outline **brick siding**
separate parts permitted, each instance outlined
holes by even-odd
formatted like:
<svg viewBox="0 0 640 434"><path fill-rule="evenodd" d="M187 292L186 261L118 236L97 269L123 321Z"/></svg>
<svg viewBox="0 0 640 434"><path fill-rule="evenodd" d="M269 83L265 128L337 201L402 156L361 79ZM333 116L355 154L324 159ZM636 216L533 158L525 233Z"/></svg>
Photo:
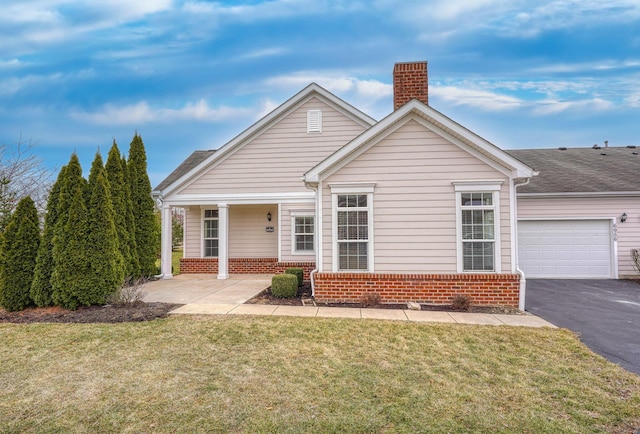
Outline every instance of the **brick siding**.
<svg viewBox="0 0 640 434"><path fill-rule="evenodd" d="M377 274L355 273L317 273L315 277L315 299L319 302L340 302L355 303L362 302L366 294L379 294L382 303L389 304L404 303L409 301L434 304L450 304L453 297L460 294L471 296L473 304L481 306L505 306L518 307L519 295L519 276L515 274Z"/></svg>
<svg viewBox="0 0 640 434"><path fill-rule="evenodd" d="M304 279L309 281L309 274L315 267L315 262L278 262L278 258L230 258L228 266L229 270L229 274L277 274L282 273L288 268L302 268L304 272ZM184 274L218 274L218 258L180 258L180 272Z"/></svg>

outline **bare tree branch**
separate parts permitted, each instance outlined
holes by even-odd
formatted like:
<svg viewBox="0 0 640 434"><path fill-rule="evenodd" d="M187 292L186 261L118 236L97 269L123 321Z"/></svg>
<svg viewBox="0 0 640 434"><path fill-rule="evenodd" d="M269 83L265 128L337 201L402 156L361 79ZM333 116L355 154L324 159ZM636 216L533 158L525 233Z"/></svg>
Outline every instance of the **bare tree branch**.
<svg viewBox="0 0 640 434"><path fill-rule="evenodd" d="M33 200L39 212L44 214L52 181L53 174L43 166L42 160L32 153L33 141L24 142L21 136L16 143L11 144L0 142L0 232L4 230L7 220L17 204L23 197L30 196Z"/></svg>

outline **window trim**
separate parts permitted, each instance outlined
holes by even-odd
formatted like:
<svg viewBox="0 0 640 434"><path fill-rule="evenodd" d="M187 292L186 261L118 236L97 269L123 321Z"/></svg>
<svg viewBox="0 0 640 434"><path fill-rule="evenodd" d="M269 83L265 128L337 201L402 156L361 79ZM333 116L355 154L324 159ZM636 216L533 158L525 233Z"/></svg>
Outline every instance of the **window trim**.
<svg viewBox="0 0 640 434"><path fill-rule="evenodd" d="M332 264L333 272L340 273L374 273L374 229L373 218L374 212L373 195L375 183L346 183L344 184L329 184L331 192L332 214ZM367 195L367 220L368 228L367 251L367 270L358 269L340 270L339 266L338 227L338 195Z"/></svg>
<svg viewBox="0 0 640 434"><path fill-rule="evenodd" d="M205 224L205 220L218 220L218 231L220 230L219 223L219 213L217 218L209 218L205 217L206 211L218 211L219 212L218 208L214 207L201 207L201 222L200 226L201 234L200 238L201 240L201 253L200 258L219 258L219 244L218 246L218 256L205 256L205 241L208 239L215 239L213 238L205 238L205 230L204 228ZM218 232L218 237L217 239L219 243L220 237Z"/></svg>
<svg viewBox="0 0 640 434"><path fill-rule="evenodd" d="M501 242L500 231L501 227L500 216L501 205L500 200L500 191L503 181L501 180L488 180L484 181L463 181L453 182L455 193L456 217L456 231L457 273L482 274L502 273L502 268ZM494 213L494 237L493 242L494 270L464 270L462 227L462 193L491 193L493 205L490 207L484 207L481 209L493 209ZM511 235L516 237L516 234Z"/></svg>
<svg viewBox="0 0 640 434"><path fill-rule="evenodd" d="M300 256L307 255L305 256L315 255L316 248L317 234L317 222L315 216L315 212L311 210L305 211L290 211L291 223L291 254ZM297 244L296 233L295 229L296 225L296 218L302 218L300 217L313 218L313 250L296 250Z"/></svg>

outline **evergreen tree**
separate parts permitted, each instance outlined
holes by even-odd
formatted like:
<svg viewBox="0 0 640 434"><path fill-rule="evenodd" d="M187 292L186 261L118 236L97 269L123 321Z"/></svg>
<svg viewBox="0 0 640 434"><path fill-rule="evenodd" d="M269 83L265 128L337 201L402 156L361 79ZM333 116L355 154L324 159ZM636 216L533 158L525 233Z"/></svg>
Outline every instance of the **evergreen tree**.
<svg viewBox="0 0 640 434"><path fill-rule="evenodd" d="M42 239L39 247L35 267L33 283L30 291L30 295L35 304L41 307L52 305L52 297L51 276L54 267L53 258L53 242L54 232L58 218L58 205L60 193L64 179L66 166L61 169L55 183L50 191L44 223L44 227Z"/></svg>
<svg viewBox="0 0 640 434"><path fill-rule="evenodd" d="M0 259L0 305L10 311L21 310L31 303L30 290L34 276L33 272L35 265L40 239L38 212L32 199L28 195L19 202L15 211L9 220L8 224L2 238L2 251Z"/></svg>
<svg viewBox="0 0 640 434"><path fill-rule="evenodd" d="M142 138L136 133L130 145L127 167L135 225L135 237L141 276L150 276L156 273L156 258L160 247L159 228L154 213L155 206L151 194L151 187L147 172L147 166L146 155Z"/></svg>
<svg viewBox="0 0 640 434"><path fill-rule="evenodd" d="M87 197L87 204L89 203L91 194L95 186L96 180L99 173L104 169L104 165L102 157L98 150L95 155L90 171L88 179L88 187L86 195Z"/></svg>
<svg viewBox="0 0 640 434"><path fill-rule="evenodd" d="M75 187L71 187L73 183L68 177L60 197L60 202L68 203L69 207L65 214L60 213L55 235L53 252L54 268L51 279L53 290L53 300L56 305L75 310L80 305L89 305L92 303L87 301L85 291L88 286L91 270L87 252L88 245L87 232L88 225L86 216L87 212L84 200L84 190L80 183L75 183Z"/></svg>
<svg viewBox="0 0 640 434"><path fill-rule="evenodd" d="M132 279L138 278L142 275L140 267L140 263L138 255L138 251L136 239L136 226L135 217L133 211L133 205L129 177L129 173L127 161L123 154L121 162L122 164L124 184L124 196L126 211L126 226L130 236L131 268L131 273L130 275Z"/></svg>
<svg viewBox="0 0 640 434"><path fill-rule="evenodd" d="M57 207L58 215L54 230L52 249L53 269L51 279L52 299L55 304L65 307L75 309L80 304L82 288L86 287L86 277L89 273L88 263L86 259L86 248L88 232L85 199L87 187L77 155L73 153L64 171Z"/></svg>
<svg viewBox="0 0 640 434"><path fill-rule="evenodd" d="M115 213L115 224L118 237L119 249L123 259L125 278L130 279L139 275L139 267L137 264L137 257L132 257L133 243L133 235L134 231L130 231L130 223L134 217L131 216L132 210L128 186L125 179L125 174L122 165L121 154L114 140L113 145L109 152L105 168L110 190L111 199Z"/></svg>
<svg viewBox="0 0 640 434"><path fill-rule="evenodd" d="M103 304L122 285L124 277L123 257L120 252L115 222L115 218L109 186L104 168L100 167L96 163L96 172L94 177L89 206L87 210L88 218L88 240L86 255L92 272L87 277L87 285L80 299L83 304Z"/></svg>

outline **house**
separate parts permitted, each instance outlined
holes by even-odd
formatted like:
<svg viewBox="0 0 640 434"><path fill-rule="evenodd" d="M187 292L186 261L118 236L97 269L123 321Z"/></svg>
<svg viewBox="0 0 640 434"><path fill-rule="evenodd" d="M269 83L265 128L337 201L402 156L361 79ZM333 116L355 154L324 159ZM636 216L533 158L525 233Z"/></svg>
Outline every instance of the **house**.
<svg viewBox="0 0 640 434"><path fill-rule="evenodd" d="M416 302L449 303L456 294L469 294L477 305L509 305L524 308L525 274L518 268L517 189L530 183L536 172L516 154L507 153L428 105L427 62L397 63L394 68L394 112L378 122L316 84L308 86L216 151L196 151L153 191L162 204L162 274L171 279L171 207L185 209L183 273L211 273L223 280L236 273L276 273L293 266L302 267L318 301L357 302L368 294L378 294L383 303Z"/></svg>
<svg viewBox="0 0 640 434"><path fill-rule="evenodd" d="M517 196L519 265L528 278L628 278L637 276L637 270L632 266L631 251L640 247L640 181L637 177L640 167L640 150L634 146L622 147L609 147L606 141L604 146L595 145L591 148L568 149L563 147L558 149L537 149L508 151L513 156L540 172L527 185L519 187Z"/></svg>

